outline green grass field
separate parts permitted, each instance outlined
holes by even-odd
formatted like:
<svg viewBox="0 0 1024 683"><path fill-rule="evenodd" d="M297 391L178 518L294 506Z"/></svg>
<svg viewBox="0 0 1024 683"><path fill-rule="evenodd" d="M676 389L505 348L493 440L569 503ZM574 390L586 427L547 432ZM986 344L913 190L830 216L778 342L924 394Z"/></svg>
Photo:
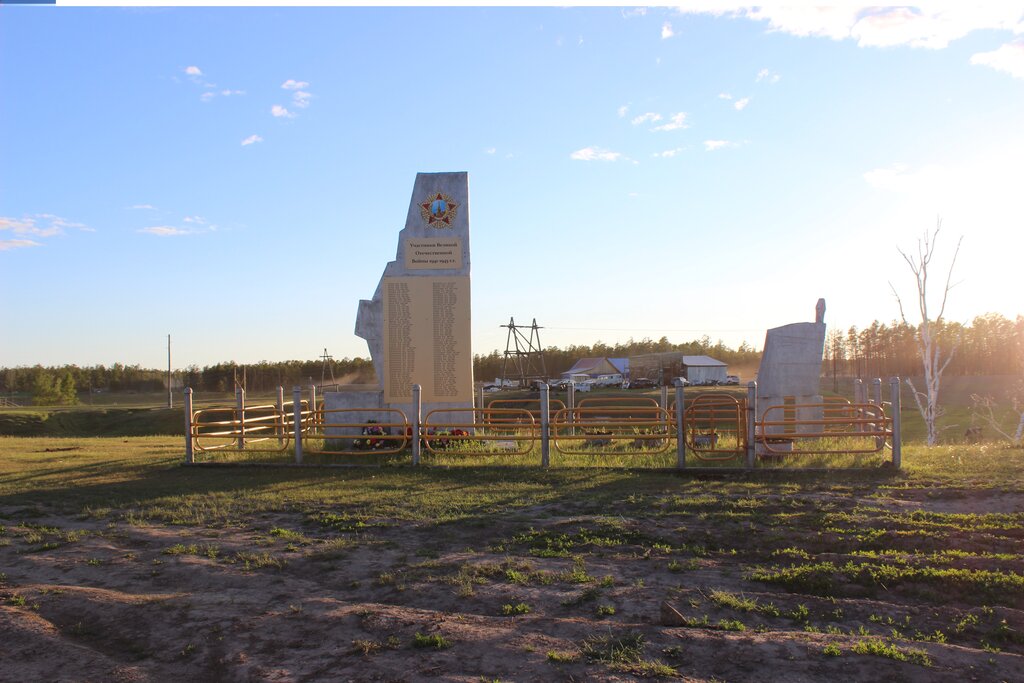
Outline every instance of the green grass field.
<svg viewBox="0 0 1024 683"><path fill-rule="evenodd" d="M969 670L980 680L1020 680L1024 666L1024 450L993 446L905 447L903 471L735 473L711 476L588 467L389 467L356 469L184 468L181 437L1 437L0 442L0 632L20 680L47 678L53 657L81 666L83 678L99 680L127 670L141 679L253 677L251 665L289 679L318 678L328 665L358 679L426 677L483 680L686 677L696 680L743 680L780 675L841 676L843 680L959 680ZM40 618L54 630L45 642L33 629Z"/></svg>

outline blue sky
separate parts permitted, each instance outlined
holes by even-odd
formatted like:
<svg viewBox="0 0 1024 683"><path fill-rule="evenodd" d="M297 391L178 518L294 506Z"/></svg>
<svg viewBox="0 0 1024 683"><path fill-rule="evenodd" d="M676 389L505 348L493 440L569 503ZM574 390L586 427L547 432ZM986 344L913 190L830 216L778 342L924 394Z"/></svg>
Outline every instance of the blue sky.
<svg viewBox="0 0 1024 683"><path fill-rule="evenodd" d="M163 366L168 332L174 339L174 366L317 357L325 346L336 358L369 355L364 341L353 334L358 299L371 297L386 261L393 259L416 171L468 171L470 180L473 281L473 346L477 354L505 348L503 323L539 321L545 346L666 336L678 343L703 336L761 347L766 328L812 318L817 297L828 300L827 323L843 328L899 316L889 283L912 298L912 278L899 256L942 216L937 271L964 236L946 316L964 322L982 313L1021 314L1022 192L1024 181L1024 6L958 9L956 4L910 9L789 9L691 4L686 9L545 7L477 8L89 8L0 6L0 365L130 363Z"/></svg>

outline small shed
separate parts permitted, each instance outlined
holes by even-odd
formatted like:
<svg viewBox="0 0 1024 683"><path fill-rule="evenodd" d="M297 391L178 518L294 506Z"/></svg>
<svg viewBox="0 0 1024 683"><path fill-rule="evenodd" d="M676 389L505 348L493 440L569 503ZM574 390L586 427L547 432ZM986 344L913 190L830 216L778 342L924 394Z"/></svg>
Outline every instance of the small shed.
<svg viewBox="0 0 1024 683"><path fill-rule="evenodd" d="M676 351L636 355L629 359L632 379L644 377L670 384L672 377L684 377L694 384L711 383L715 381L724 383L727 376L727 364L705 355L689 355Z"/></svg>
<svg viewBox="0 0 1024 683"><path fill-rule="evenodd" d="M680 361L683 376L692 384L701 384L714 382L725 383L727 375L727 364L705 355L683 355Z"/></svg>
<svg viewBox="0 0 1024 683"><path fill-rule="evenodd" d="M619 382L628 369L628 359L612 359L601 357L599 358L584 358L577 361L568 371L560 374L565 380L575 376L586 375L593 379L602 376L618 376Z"/></svg>

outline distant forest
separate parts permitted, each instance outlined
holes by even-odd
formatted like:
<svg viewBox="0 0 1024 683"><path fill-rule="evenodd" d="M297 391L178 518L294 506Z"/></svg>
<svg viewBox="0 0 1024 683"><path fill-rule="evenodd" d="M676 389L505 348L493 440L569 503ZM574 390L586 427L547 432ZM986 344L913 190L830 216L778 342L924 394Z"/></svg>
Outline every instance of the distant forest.
<svg viewBox="0 0 1024 683"><path fill-rule="evenodd" d="M848 331L832 330L828 332L824 351L823 374L831 377L834 367L837 375L865 378L921 375L922 367L915 337L915 327L895 322L888 325L875 321L869 326L859 330L853 326ZM1010 320L999 314L991 313L975 317L970 324L944 323L936 335L946 355L955 345L956 351L944 375L1024 375L1024 316L1018 315L1015 320Z"/></svg>
<svg viewBox="0 0 1024 683"><path fill-rule="evenodd" d="M373 383L373 367L369 358L335 360L326 372L322 360L262 362L242 365L230 361L203 367L193 366L173 372L175 386L190 386L197 391L230 392L238 381L250 392L270 391L280 385L287 388L310 383ZM898 322L887 324L876 321L864 329L829 330L825 345L822 374L864 378L917 375L922 371L915 340L915 328ZM165 392L167 371L117 363L111 366L0 367L0 392L49 396L60 402L77 392L100 391ZM970 324L945 323L937 335L944 349L958 347L946 375L1024 375L1024 315L1010 320L996 313L976 317ZM673 351L693 355L708 355L733 366L754 366L760 359L760 352L743 343L737 350L708 338L675 344L663 337L656 341L647 338L609 346L599 341L592 345L573 345L563 348L551 346L543 351L548 376L557 377L581 358L594 357L614 358ZM502 374L504 349L474 356L474 376L479 381L491 381Z"/></svg>

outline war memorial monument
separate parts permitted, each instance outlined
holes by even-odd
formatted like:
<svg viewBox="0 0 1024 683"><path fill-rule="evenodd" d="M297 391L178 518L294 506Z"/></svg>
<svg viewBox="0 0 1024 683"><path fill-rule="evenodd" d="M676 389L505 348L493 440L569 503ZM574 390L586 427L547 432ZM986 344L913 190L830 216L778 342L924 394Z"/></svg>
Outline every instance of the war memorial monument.
<svg viewBox="0 0 1024 683"><path fill-rule="evenodd" d="M410 416L415 409L412 403L413 385L421 386L422 414L440 409L436 423L472 421L470 413L457 413L457 409L473 409L473 378L471 334L471 273L468 175L464 172L417 173L404 227L399 233L395 260L387 263L372 298L359 301L354 333L367 341L377 380L376 386L363 386L355 390L324 393L325 408L366 409L367 415L353 414L355 420L378 418L381 409L398 409Z"/></svg>

